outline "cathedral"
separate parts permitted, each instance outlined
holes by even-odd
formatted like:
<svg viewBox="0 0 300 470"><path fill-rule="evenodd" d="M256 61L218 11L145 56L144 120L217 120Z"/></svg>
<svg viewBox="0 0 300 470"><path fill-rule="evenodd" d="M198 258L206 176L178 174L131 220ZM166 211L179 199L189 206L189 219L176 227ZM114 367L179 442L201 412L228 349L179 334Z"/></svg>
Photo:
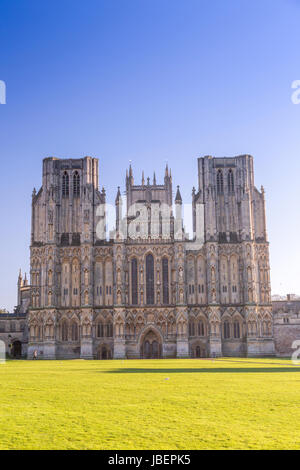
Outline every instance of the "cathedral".
<svg viewBox="0 0 300 470"><path fill-rule="evenodd" d="M31 298L26 319L28 330L28 359L34 355L46 359L171 358L233 356L258 356L275 354L270 286L269 247L267 238L264 189L258 190L254 184L253 158L248 154L231 158L216 158L206 156L197 160L198 179L197 189L193 188L190 207L193 223L193 234L186 234L183 221L183 205L179 185L173 193L171 171L166 167L163 181L157 183L155 173L151 182L142 175L140 182L135 182L131 165L127 172L124 191L118 188L114 210L115 215L114 228L107 233L108 206L104 189L99 190L98 160L94 158L70 159L47 158L43 160L42 187L32 193L32 212L30 258L30 286Z"/></svg>

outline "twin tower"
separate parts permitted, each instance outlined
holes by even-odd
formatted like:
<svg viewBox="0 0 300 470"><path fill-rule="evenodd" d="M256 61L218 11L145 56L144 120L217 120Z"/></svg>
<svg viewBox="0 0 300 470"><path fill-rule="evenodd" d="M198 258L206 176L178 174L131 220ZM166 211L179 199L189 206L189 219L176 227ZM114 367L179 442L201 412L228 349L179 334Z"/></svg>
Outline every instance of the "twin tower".
<svg viewBox="0 0 300 470"><path fill-rule="evenodd" d="M182 217L182 199L178 188L173 194L171 171L166 167L162 185L143 176L140 184L135 184L131 166L126 175L126 198L122 197L120 187L116 195L114 229L107 233L107 207L105 189L99 190L98 160L94 158L72 159L45 158L43 162L43 180L41 190L32 194L31 275L31 299L28 319L29 333L28 354L31 358L36 350L40 358L93 358L97 359L235 356L274 355L272 310L270 292L269 248L267 239L264 190L258 191L254 184L253 158L247 154L233 158L213 158L209 156L198 159L198 189L193 188L191 206L193 217L193 237L186 234Z"/></svg>

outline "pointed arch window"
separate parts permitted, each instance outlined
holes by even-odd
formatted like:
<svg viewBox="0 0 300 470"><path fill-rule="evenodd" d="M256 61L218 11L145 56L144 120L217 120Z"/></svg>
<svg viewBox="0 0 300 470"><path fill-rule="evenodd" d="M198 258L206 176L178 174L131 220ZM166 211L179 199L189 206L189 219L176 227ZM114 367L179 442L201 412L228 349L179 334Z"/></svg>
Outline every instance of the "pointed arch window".
<svg viewBox="0 0 300 470"><path fill-rule="evenodd" d="M109 322L107 325L107 337L113 337L113 326L112 322Z"/></svg>
<svg viewBox="0 0 300 470"><path fill-rule="evenodd" d="M66 321L63 321L62 326L62 341L68 341L68 325Z"/></svg>
<svg viewBox="0 0 300 470"><path fill-rule="evenodd" d="M78 171L75 171L74 175L73 176L73 194L75 197L79 197L80 195L80 177Z"/></svg>
<svg viewBox="0 0 300 470"><path fill-rule="evenodd" d="M133 305L137 305L138 303L138 285L137 266L137 259L135 258L133 258L131 262L131 283L132 299L132 303Z"/></svg>
<svg viewBox="0 0 300 470"><path fill-rule="evenodd" d="M75 322L73 322L72 325L72 332L71 330L72 337L72 341L78 341L78 324Z"/></svg>
<svg viewBox="0 0 300 470"><path fill-rule="evenodd" d="M227 177L228 179L228 191L229 193L233 193L234 191L234 177L232 169L229 169Z"/></svg>
<svg viewBox="0 0 300 470"><path fill-rule="evenodd" d="M234 322L234 338L240 338L240 326L239 322L235 321L237 322Z"/></svg>
<svg viewBox="0 0 300 470"><path fill-rule="evenodd" d="M224 334L224 338L226 339L230 338L230 325L228 321L225 321L223 326Z"/></svg>
<svg viewBox="0 0 300 470"><path fill-rule="evenodd" d="M97 337L104 337L104 326L102 322L99 322L97 326Z"/></svg>
<svg viewBox="0 0 300 470"><path fill-rule="evenodd" d="M67 172L65 171L62 178L62 196L65 197L69 196L69 176Z"/></svg>
<svg viewBox="0 0 300 470"><path fill-rule="evenodd" d="M195 336L195 325L194 321L190 321L189 324L189 336Z"/></svg>
<svg viewBox="0 0 300 470"><path fill-rule="evenodd" d="M219 169L217 173L217 194L223 194L224 190L223 175L222 171Z"/></svg>
<svg viewBox="0 0 300 470"><path fill-rule="evenodd" d="M163 258L162 263L162 272L163 292L163 304L169 304L169 269L168 260L167 258Z"/></svg>
<svg viewBox="0 0 300 470"><path fill-rule="evenodd" d="M147 305L155 304L154 303L154 259L152 254L148 254L146 257L146 301Z"/></svg>
<svg viewBox="0 0 300 470"><path fill-rule="evenodd" d="M204 325L203 321L200 321L198 324L198 335L201 336L205 336Z"/></svg>

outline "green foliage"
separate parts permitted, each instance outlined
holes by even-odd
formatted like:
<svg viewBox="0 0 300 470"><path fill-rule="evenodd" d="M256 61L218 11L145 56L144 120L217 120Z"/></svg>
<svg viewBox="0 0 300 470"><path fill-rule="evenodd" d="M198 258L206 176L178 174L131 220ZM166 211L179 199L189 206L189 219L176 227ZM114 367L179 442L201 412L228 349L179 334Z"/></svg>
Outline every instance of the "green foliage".
<svg viewBox="0 0 300 470"><path fill-rule="evenodd" d="M300 416L299 397L300 367L292 365L291 361L279 359L227 359L188 360L88 361L81 360L67 361L9 361L0 366L0 449L215 449L300 449Z"/></svg>

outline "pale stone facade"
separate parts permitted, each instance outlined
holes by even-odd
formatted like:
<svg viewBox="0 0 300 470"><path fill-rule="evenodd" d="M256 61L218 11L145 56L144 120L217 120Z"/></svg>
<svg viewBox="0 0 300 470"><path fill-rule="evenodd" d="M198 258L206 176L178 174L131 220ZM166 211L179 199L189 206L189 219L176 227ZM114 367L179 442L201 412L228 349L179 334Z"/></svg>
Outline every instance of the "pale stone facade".
<svg viewBox="0 0 300 470"><path fill-rule="evenodd" d="M292 347L295 341L300 341L300 300L293 300L289 294L286 300L274 301L272 302L273 306L274 326L274 337L276 352L277 356L290 357L296 348L296 346Z"/></svg>
<svg viewBox="0 0 300 470"><path fill-rule="evenodd" d="M23 358L27 356L27 350L28 336L26 314L22 313L0 313L0 340L4 342L5 346L6 354L13 358Z"/></svg>
<svg viewBox="0 0 300 470"><path fill-rule="evenodd" d="M232 158L213 158L209 156L198 159L198 190L193 189L192 204L194 230L196 239L188 241L183 229L181 196L178 186L173 210L172 176L166 167L163 184L157 184L155 174L151 185L149 178L135 185L131 167L126 176L126 207L122 207L122 197L119 189L116 200L116 230L108 242L104 235L106 198L104 189L100 192L98 188L98 160L90 157L79 159L46 158L43 162L43 184L37 194L34 190L32 201L31 280L31 304L28 315L28 358L37 350L40 358L119 358L239 356L272 355L274 351L272 307L270 298L269 253L266 228L264 190L258 191L254 185L253 159L249 154ZM121 215L125 208L125 218Z"/></svg>
<svg viewBox="0 0 300 470"><path fill-rule="evenodd" d="M6 354L11 357L16 358L26 357L27 355L28 336L27 319L27 315L31 300L31 289L25 272L24 280L20 270L17 285L17 307L15 307L14 313L0 313L0 341L4 341Z"/></svg>

